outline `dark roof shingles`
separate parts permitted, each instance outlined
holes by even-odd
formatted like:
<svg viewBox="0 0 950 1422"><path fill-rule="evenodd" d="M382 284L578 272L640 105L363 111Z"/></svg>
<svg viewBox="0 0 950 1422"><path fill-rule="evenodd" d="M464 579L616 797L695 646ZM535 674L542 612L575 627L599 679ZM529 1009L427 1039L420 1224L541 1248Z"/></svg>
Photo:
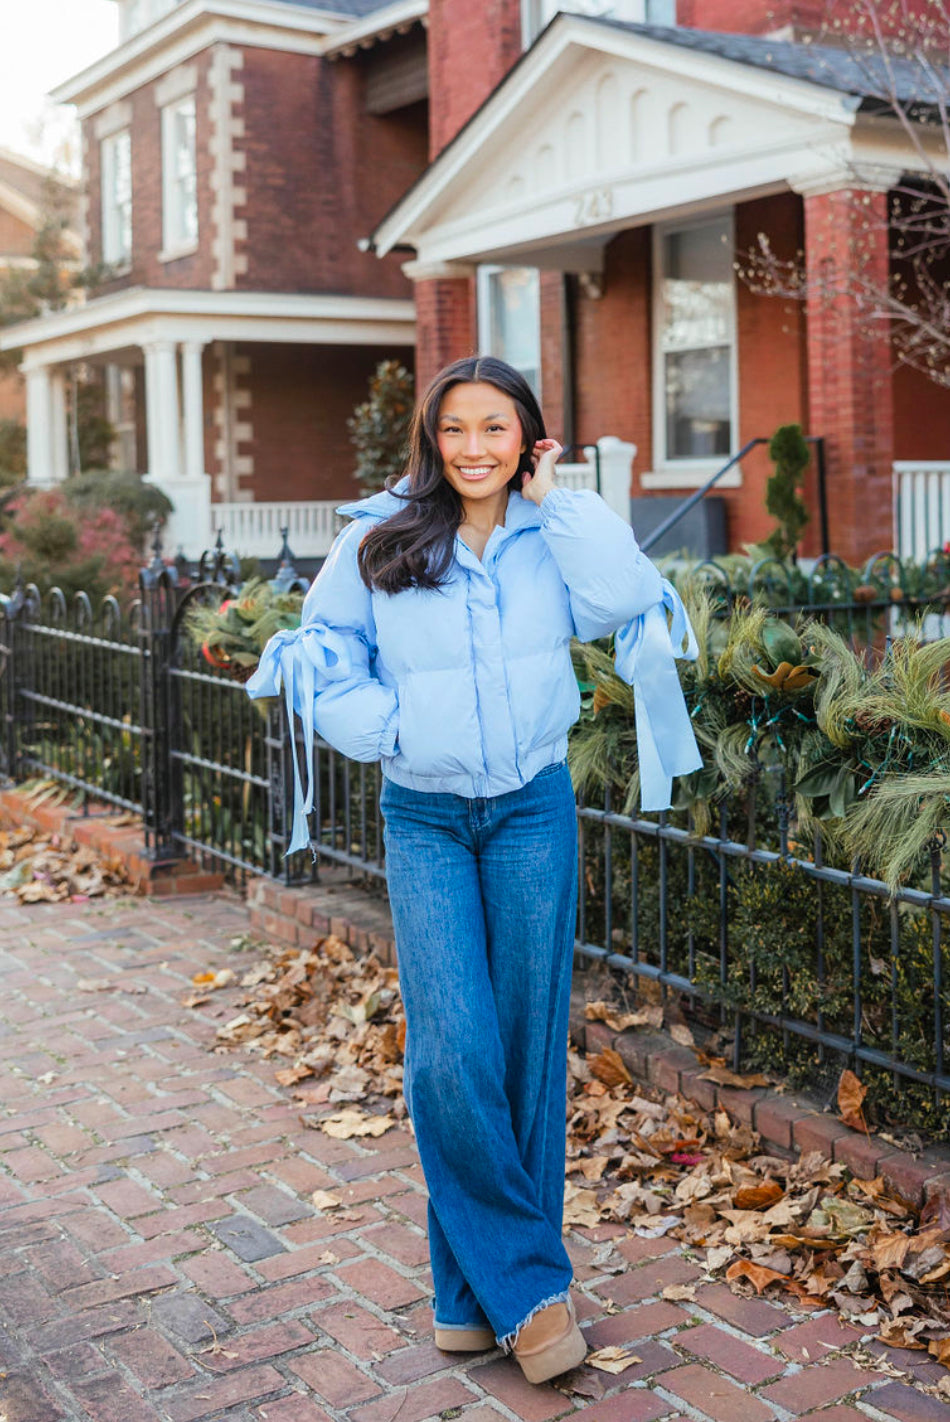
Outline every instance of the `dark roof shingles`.
<svg viewBox="0 0 950 1422"><path fill-rule="evenodd" d="M599 18L596 23L634 32L643 36L809 82L865 100L883 100L893 92L885 58L875 49L851 51L833 46L727 33L634 24ZM939 91L945 95L950 85L950 75L945 68L936 66L930 75L916 59L896 56L890 59L894 96L902 104L928 106L935 102Z"/></svg>

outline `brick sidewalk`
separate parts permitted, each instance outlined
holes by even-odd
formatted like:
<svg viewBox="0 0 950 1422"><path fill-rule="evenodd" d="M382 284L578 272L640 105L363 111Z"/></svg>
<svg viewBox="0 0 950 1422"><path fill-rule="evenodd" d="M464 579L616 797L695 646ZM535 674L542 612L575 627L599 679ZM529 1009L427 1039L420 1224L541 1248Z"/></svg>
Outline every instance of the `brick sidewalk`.
<svg viewBox="0 0 950 1422"><path fill-rule="evenodd" d="M805 1316L706 1281L681 1246L609 1226L571 1232L580 1314L592 1345L639 1342L640 1363L616 1377L586 1368L571 1376L575 1393L524 1384L513 1362L493 1353L458 1364L432 1346L424 1233L425 1195L411 1136L404 1128L367 1143L337 1141L305 1126L270 1063L245 1053L214 1054L214 1030L237 996L225 989L201 1012L179 1005L194 972L251 961L229 947L249 922L241 901L223 895L186 902L134 900L26 908L0 903L0 1064L5 1108L0 1126L0 1422L193 1422L421 1422L425 1419L543 1422L572 1413L585 1422L647 1422L656 1418L749 1422L813 1415L829 1422L939 1422L950 1416L947 1403L881 1373L858 1370L843 1351L862 1336L827 1314ZM891 1351L890 1361L931 1385L947 1373L920 1354ZM342 1190L346 1210L322 1216L308 1203L311 1190ZM664 1287L694 1281L696 1302L661 1300Z"/></svg>

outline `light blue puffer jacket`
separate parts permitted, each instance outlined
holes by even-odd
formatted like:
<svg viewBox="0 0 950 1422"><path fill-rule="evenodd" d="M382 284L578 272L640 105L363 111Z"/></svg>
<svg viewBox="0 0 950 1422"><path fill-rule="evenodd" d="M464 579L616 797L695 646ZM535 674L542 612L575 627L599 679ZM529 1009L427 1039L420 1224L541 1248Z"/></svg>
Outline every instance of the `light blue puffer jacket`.
<svg viewBox="0 0 950 1422"><path fill-rule="evenodd" d="M617 631L617 669L635 686L644 809L668 807L672 777L701 765L675 669L673 655L695 655L695 645L680 599L637 545L632 531L594 492L554 489L539 507L516 492L510 493L505 526L493 530L480 561L460 538L446 586L436 591L412 589L393 595L367 589L357 569L357 550L368 529L404 505L388 491L340 508L354 521L340 534L304 601L301 628L272 638L247 689L251 696L283 694L304 723L304 744L312 748L314 731L346 756L361 761L381 760L384 774L405 787L487 798L520 788L545 767L566 757L568 730L578 716L580 701L570 655L570 639L592 640ZM312 806L312 749L305 793L297 770L293 851L308 844L305 815Z"/></svg>

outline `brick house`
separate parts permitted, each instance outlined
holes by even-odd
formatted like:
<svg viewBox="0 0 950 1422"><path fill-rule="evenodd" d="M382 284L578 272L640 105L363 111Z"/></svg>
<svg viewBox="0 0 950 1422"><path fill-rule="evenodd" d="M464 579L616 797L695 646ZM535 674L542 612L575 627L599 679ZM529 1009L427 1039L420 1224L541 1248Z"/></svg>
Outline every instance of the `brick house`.
<svg viewBox="0 0 950 1422"><path fill-rule="evenodd" d="M681 499L747 443L794 419L825 442L832 545L851 560L893 543L896 486L904 536L928 547L950 533L923 518L929 506L950 510L950 397L934 383L894 364L888 342L844 304L798 303L757 294L735 276L733 261L765 231L779 256L803 252L808 271L888 273L887 190L921 162L899 122L871 108L847 51L803 46L825 6L777 0L560 0L486 0L122 0L121 46L56 92L77 106L83 125L87 253L114 263L114 280L88 304L17 329L30 396L31 479L59 477L59 372L77 358L102 365L120 435L119 462L155 478L177 505L171 538L194 553L215 523L239 552L271 553L278 522L290 521L295 553L325 552L334 502L353 492L345 421L379 357L415 353L421 381L446 360L481 348L506 356L537 384L552 432L568 442L598 446L611 501ZM721 482L728 541L734 547L764 534L765 452L756 448ZM591 483L593 466L581 462L564 476ZM851 229L870 214L872 239Z"/></svg>
<svg viewBox="0 0 950 1422"><path fill-rule="evenodd" d="M333 532L332 507L357 493L345 423L380 358L395 355L411 363L414 335L413 293L397 256L381 261L356 245L422 170L428 148L423 3L358 0L121 0L120 46L55 91L56 99L76 105L82 126L84 247L90 261L109 263L111 278L92 300L16 327L27 388L30 480L50 484L65 475L62 372L77 359L101 368L117 439L116 465L146 473L169 494L176 508L167 542L193 556L211 542L212 526L223 527L229 547L271 556L279 549L278 525L289 521L293 551L305 556L325 552Z"/></svg>
<svg viewBox="0 0 950 1422"><path fill-rule="evenodd" d="M887 230L887 190L922 163L900 122L868 102L866 70L848 50L801 43L820 21L825 6L780 0L629 0L561 5L552 0L497 0L478 6L429 0L431 166L373 233L379 255L409 247L417 310L417 362L421 379L458 351L491 348L538 374L543 404L554 434L588 443L607 433L635 447L632 493L680 500L748 442L792 420L825 441L831 545L852 561L894 544L895 480L900 481L901 549L921 553L950 537L950 508L944 496L943 524L925 517L950 487L950 392L895 362L887 339L839 301L785 301L755 293L734 276L734 259L766 232L778 256L803 254L807 272L842 273L861 262L864 275L884 284L892 261ZM769 461L760 447L722 480L730 547L758 538L772 525L763 504ZM816 517L805 551L818 552Z"/></svg>

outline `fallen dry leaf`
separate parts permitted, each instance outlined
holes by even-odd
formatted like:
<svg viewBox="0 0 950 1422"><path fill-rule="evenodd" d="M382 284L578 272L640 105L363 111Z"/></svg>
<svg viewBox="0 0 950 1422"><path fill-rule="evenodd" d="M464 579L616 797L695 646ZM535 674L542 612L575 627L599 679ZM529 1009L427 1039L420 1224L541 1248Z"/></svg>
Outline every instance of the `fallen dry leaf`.
<svg viewBox="0 0 950 1422"><path fill-rule="evenodd" d="M631 1366L643 1362L642 1358L631 1350L631 1344L622 1346L607 1346L587 1355L584 1365L593 1367L601 1371L616 1375L621 1373Z"/></svg>
<svg viewBox="0 0 950 1422"><path fill-rule="evenodd" d="M315 1208L325 1212L340 1207L342 1203L341 1197L334 1192L321 1189L311 1192L311 1202Z"/></svg>
<svg viewBox="0 0 950 1422"><path fill-rule="evenodd" d="M623 1083L632 1084L633 1078L619 1054L611 1048L606 1048L597 1055L588 1059L588 1065L593 1076L607 1087L612 1087Z"/></svg>
<svg viewBox="0 0 950 1422"><path fill-rule="evenodd" d="M845 1068L842 1072L838 1085L837 1100L839 1116L843 1123L856 1130L869 1134L863 1111L863 1105L866 1095L867 1089L853 1072Z"/></svg>
<svg viewBox="0 0 950 1422"><path fill-rule="evenodd" d="M350 1139L356 1137L370 1136L375 1137L382 1135L395 1124L395 1120L388 1114L382 1116L368 1115L359 1110L351 1108L323 1118L318 1123L319 1127L325 1134L338 1139Z"/></svg>
<svg viewBox="0 0 950 1422"><path fill-rule="evenodd" d="M671 1301L695 1301L695 1285L689 1284L673 1284L663 1288L661 1292L661 1298Z"/></svg>
<svg viewBox="0 0 950 1422"><path fill-rule="evenodd" d="M726 1270L726 1280L732 1282L737 1279L747 1279L753 1286L757 1294L761 1294L764 1289L773 1283L780 1282L784 1284L791 1282L788 1276L780 1272L756 1264L750 1260L743 1259L736 1262Z"/></svg>

